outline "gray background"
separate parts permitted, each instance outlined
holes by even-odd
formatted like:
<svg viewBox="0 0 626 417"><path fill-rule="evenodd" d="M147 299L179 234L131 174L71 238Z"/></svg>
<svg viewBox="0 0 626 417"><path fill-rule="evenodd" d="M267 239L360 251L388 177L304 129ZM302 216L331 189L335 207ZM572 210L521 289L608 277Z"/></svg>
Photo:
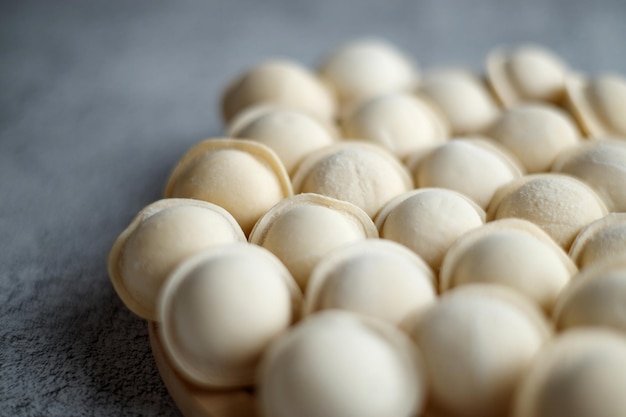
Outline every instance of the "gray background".
<svg viewBox="0 0 626 417"><path fill-rule="evenodd" d="M128 312L117 298L108 279L105 259L114 240L140 208L159 198L170 169L185 150L200 139L220 135L221 127L216 104L223 87L236 73L266 57L287 56L313 66L320 56L338 43L359 35L378 35L389 39L417 59L423 68L462 63L480 71L485 54L496 44L532 41L547 44L574 67L592 73L608 70L626 73L626 3L622 1L528 1L513 3L494 0L470 1L261 1L246 0L193 3L154 1L0 1L0 416L67 416L179 415L161 382L151 356L145 322Z"/></svg>

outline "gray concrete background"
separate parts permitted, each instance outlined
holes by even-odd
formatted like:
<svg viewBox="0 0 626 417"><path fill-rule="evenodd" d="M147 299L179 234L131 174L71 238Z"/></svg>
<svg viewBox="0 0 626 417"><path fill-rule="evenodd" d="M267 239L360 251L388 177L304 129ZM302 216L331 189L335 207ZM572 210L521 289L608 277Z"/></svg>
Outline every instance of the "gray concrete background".
<svg viewBox="0 0 626 417"><path fill-rule="evenodd" d="M245 0L196 2L154 1L1 1L0 6L0 416L175 416L179 414L161 383L151 356L145 323L126 310L117 298L107 277L105 258L114 239L142 207L159 198L171 167L186 149L200 139L221 134L216 103L223 87L236 73L266 57L287 56L311 65L337 43L361 35L376 35L387 38L412 55L425 68L462 63L480 71L485 54L496 44L537 41L555 50L574 67L587 72L615 71L626 74L626 1L592 1L574 0L506 2L493 0L463 1L261 1Z"/></svg>

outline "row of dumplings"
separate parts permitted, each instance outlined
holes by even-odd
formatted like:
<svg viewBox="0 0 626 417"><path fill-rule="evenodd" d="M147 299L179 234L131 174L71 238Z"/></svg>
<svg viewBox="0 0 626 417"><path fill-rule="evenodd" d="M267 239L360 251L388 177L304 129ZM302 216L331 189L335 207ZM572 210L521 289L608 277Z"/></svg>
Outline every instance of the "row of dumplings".
<svg viewBox="0 0 626 417"><path fill-rule="evenodd" d="M109 254L109 274L120 299L138 316L159 323L159 336L172 366L189 383L209 390L254 387L259 414L266 417L301 416L552 416L624 416L626 403L621 392L626 383L626 161L626 129L619 114L626 108L626 80L614 75L587 79L573 72L553 53L537 45L495 50L487 59L486 81L466 70L443 70L422 76L408 57L383 41L366 40L350 43L329 55L316 74L290 61L272 61L252 68L227 87L222 103L228 138L204 140L190 149L173 169L163 199L146 206L120 235Z"/></svg>
<svg viewBox="0 0 626 417"><path fill-rule="evenodd" d="M491 52L486 59L485 79L464 68L449 68L421 75L416 63L400 50L381 40L367 39L348 43L324 58L316 75L297 63L287 60L270 60L254 67L233 81L222 99L222 116L231 127L244 114L243 110L262 104L276 104L300 110L332 124L338 119L342 119L349 134L367 132L384 113L391 113L403 106L422 122L421 133L430 135L425 140L439 140L446 132L456 136L479 132L495 120L503 107L508 109L527 102L543 102L571 110L587 137L626 136L626 125L621 114L626 103L626 85L622 76L608 73L595 77L588 77L569 68L567 64L550 50L538 45L525 45L509 48L499 48ZM396 93L414 93L418 98L435 104L434 115L431 107L418 100L409 105L408 100L398 100L390 104L382 104L374 99ZM408 137L398 138L396 152L416 146Z"/></svg>

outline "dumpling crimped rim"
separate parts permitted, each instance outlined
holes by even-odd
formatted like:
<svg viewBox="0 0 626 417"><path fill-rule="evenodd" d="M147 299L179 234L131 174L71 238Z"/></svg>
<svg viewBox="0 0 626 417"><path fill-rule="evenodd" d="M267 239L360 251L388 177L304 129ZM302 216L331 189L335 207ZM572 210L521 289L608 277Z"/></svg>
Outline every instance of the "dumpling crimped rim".
<svg viewBox="0 0 626 417"><path fill-rule="evenodd" d="M249 242L255 244L262 246L271 227L276 219L285 213L296 207L307 205L314 205L328 208L339 212L345 215L349 221L359 225L363 233L366 238L378 238L378 232L370 217L359 207L351 203L322 195L313 193L302 193L283 200L274 206L259 219L253 228L249 236Z"/></svg>
<svg viewBox="0 0 626 417"><path fill-rule="evenodd" d="M542 392L544 385L553 372L558 371L563 374L575 359L584 359L584 353L594 350L618 350L622 352L622 357L626 357L626 338L617 332L599 328L583 328L571 330L561 334L547 342L540 352L536 355L519 381L517 389L512 400L511 417L528 417L536 415L535 404ZM567 380L566 375L561 375L561 379ZM594 369L591 365L587 369Z"/></svg>
<svg viewBox="0 0 626 417"><path fill-rule="evenodd" d="M227 136L231 138L235 138L251 124L257 120L275 112L285 112L301 114L310 118L316 122L327 131L332 138L336 139L340 137L340 133L338 127L331 121L323 119L316 115L304 110L296 109L277 103L262 103L250 106L244 109L240 112L230 121L226 127Z"/></svg>
<svg viewBox="0 0 626 417"><path fill-rule="evenodd" d="M251 140L228 138L212 138L203 140L195 145L186 152L175 167L170 176L164 192L166 198L171 197L178 182L180 175L190 166L200 158L208 153L225 150L234 150L247 153L259 159L268 165L273 172L279 184L284 197L285 198L293 195L293 190L289 176L283 164L273 150L267 146L255 141Z"/></svg>
<svg viewBox="0 0 626 417"><path fill-rule="evenodd" d="M587 89L589 84L588 78L578 72L570 75L566 78L566 103L570 111L575 118L586 135L595 138L605 136L612 132L605 128L604 124L589 102L587 95Z"/></svg>
<svg viewBox="0 0 626 417"><path fill-rule="evenodd" d="M416 195L426 192L430 192L434 191L452 194L457 196L468 202L476 211L484 224L486 215L484 210L470 198L456 191L448 189L435 187L426 187L424 188L415 189L404 193L397 196L384 205L375 217L374 221L379 231L383 228L389 214L397 207L406 200Z"/></svg>
<svg viewBox="0 0 626 417"><path fill-rule="evenodd" d="M564 174L549 172L551 173L540 173L527 175L516 179L504 185L497 190L487 208L487 217L488 221L495 220L502 202L513 193L521 187L526 184L537 179L552 178L559 179L571 182L584 189L586 189L599 206L604 213L609 213L605 203L595 191L591 187L581 180L575 177Z"/></svg>
<svg viewBox="0 0 626 417"><path fill-rule="evenodd" d="M511 54L517 51L525 49L534 49L546 52L546 48L541 45L532 43L518 44L514 47L506 46L500 46L489 53L486 60L486 70L488 81L497 100L501 103L504 108L510 108L521 102L525 101L518 90L509 80L506 69L507 61L511 58ZM553 57L560 61L559 56L553 55ZM565 63L561 62L564 68L566 68Z"/></svg>
<svg viewBox="0 0 626 417"><path fill-rule="evenodd" d="M296 193L300 192L302 185L306 180L314 167L326 158L336 153L345 149L351 149L362 150L373 153L380 156L396 170L401 178L405 187L409 189L413 188L414 184L410 174L407 168L388 150L379 145L361 140L350 140L348 141L342 141L319 149L306 156L300 163L294 173L292 182L293 188Z"/></svg>
<svg viewBox="0 0 626 417"><path fill-rule="evenodd" d="M186 379L206 388L218 388L239 387L252 385L256 378L256 369L250 369L237 373L216 369L210 374L205 374L194 368L193 364L188 363L178 349L171 335L171 328L168 318L171 301L171 295L190 272L209 260L218 258L225 255L235 255L242 254L247 251L256 256L264 257L276 270L282 278L290 294L291 306L291 325L299 319L302 299L302 294L297 284L287 269L277 257L270 252L258 246L243 242L225 245L207 249L192 256L180 263L170 275L161 291L157 306L160 339L164 346L166 354L174 368L184 375Z"/></svg>
<svg viewBox="0 0 626 417"><path fill-rule="evenodd" d="M504 218L487 223L476 229L471 230L459 238L449 249L444 258L439 274L440 291L444 292L450 289L452 276L459 258L476 242L491 234L503 231L508 231L527 235L533 237L546 246L548 250L552 250L556 254L570 274L570 276L574 275L578 270L576 266L566 253L545 231L535 224L527 220L516 218Z"/></svg>
<svg viewBox="0 0 626 417"><path fill-rule="evenodd" d="M303 316L307 316L313 314L319 298L320 292L327 281L330 273L333 269L344 261L362 256L366 256L373 251L379 251L382 253L394 252L404 257L419 269L429 280L433 287L433 291L436 297L437 291L437 281L433 271L417 254L404 246L391 240L383 239L366 239L368 240L358 241L352 244L346 245L332 252L320 260L312 272L309 279L304 297L302 312Z"/></svg>
<svg viewBox="0 0 626 417"><path fill-rule="evenodd" d="M288 331L279 336L266 353L259 367L259 380L263 381L273 363L281 356L294 337L298 337L302 332L307 331L306 326L315 321L348 320L381 338L395 350L406 366L402 368L417 387L421 388L422 397L416 406L423 409L426 401L429 383L426 372L425 364L418 346L412 342L406 334L391 324L378 319L343 310L326 310L307 317ZM259 397L260 402L265 401L262 393ZM261 384L259 388L262 392L265 385ZM265 408L261 402L261 411ZM267 417L261 412L261 416Z"/></svg>
<svg viewBox="0 0 626 417"><path fill-rule="evenodd" d="M508 287L501 284L489 283L473 283L457 287L441 295L441 302L451 298L474 297L479 297L494 298L502 301L510 305L519 311L532 322L545 340L548 340L553 334L553 326L546 315L542 311L539 306L524 295Z"/></svg>
<svg viewBox="0 0 626 417"><path fill-rule="evenodd" d="M148 324L149 339L153 357L160 375L170 395L184 416L211 417L222 417L221 410L228 409L228 416L235 417L256 417L256 398L249 389L227 390L209 390L194 385L185 380L174 368L166 354L159 333L160 324L151 320Z"/></svg>
<svg viewBox="0 0 626 417"><path fill-rule="evenodd" d="M115 290L124 303L132 312L145 319L154 320L156 317L153 312L137 302L128 290L124 283L120 269L120 262L124 248L129 238L147 219L164 210L175 207L186 206L190 206L204 208L213 212L221 216L232 228L234 238L238 241L245 242L246 238L238 223L230 213L221 207L211 203L199 200L180 198L170 198L159 200L145 207L136 215L128 226L118 237L110 250L107 262L108 271L110 279Z"/></svg>
<svg viewBox="0 0 626 417"><path fill-rule="evenodd" d="M602 262L590 265L581 270L578 274L574 276L569 284L563 290L556 301L552 316L554 324L557 328L560 328L560 318L563 313L563 310L567 305L572 296L584 289L587 284L602 278L613 271L619 271L626 274L626 256L620 258L608 259Z"/></svg>
<svg viewBox="0 0 626 417"><path fill-rule="evenodd" d="M626 213L611 213L589 224L579 232L571 246L569 251L569 255L576 264L579 264L579 258L584 251L588 242L597 234L615 225L624 225L626 228Z"/></svg>

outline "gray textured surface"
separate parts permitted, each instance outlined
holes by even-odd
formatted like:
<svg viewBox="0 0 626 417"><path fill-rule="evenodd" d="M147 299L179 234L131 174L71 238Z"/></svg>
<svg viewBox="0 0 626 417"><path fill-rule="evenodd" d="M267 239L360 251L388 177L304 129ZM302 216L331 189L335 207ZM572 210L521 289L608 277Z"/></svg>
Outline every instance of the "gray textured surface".
<svg viewBox="0 0 626 417"><path fill-rule="evenodd" d="M107 277L105 259L112 242L138 210L159 197L170 169L181 154L197 140L221 134L216 104L221 89L234 73L266 57L284 55L312 64L325 51L341 41L361 34L383 35L413 55L425 68L447 64L466 64L479 70L485 53L496 44L529 41L543 42L564 57L573 67L592 72L611 70L626 73L626 3L622 1L527 1L515 3L496 1L292 1L257 2L252 0L194 3L146 1L0 1L0 416L83 416L179 415L160 381L152 360L145 323L126 310L115 295Z"/></svg>

